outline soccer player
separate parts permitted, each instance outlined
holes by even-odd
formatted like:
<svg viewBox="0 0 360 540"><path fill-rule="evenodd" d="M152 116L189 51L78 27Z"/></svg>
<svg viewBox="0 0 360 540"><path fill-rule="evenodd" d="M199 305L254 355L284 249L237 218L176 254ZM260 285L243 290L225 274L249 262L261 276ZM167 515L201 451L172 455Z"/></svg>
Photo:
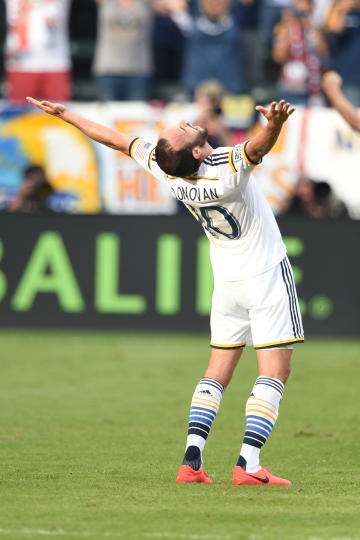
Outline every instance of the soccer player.
<svg viewBox="0 0 360 540"><path fill-rule="evenodd" d="M206 130L183 121L162 131L156 143L129 136L92 122L68 111L64 105L28 98L28 101L42 110L75 126L92 139L130 156L160 181L165 182L173 196L182 201L197 220L201 223L210 242L211 259L214 275L214 287L211 315L211 353L208 368L196 387L191 403L186 450L177 478L177 482L212 482L203 469L202 454L210 429L218 411L223 394L230 381L243 349L247 344L256 348L259 373L246 404L246 429L238 460L234 468L233 484L290 485L290 481L275 476L260 465L259 454L277 419L285 384L290 372L290 361L293 345L304 340L301 320L293 276L280 233L270 207L250 173L275 144L283 124L295 110L282 100L267 107L256 106L268 122L251 140L233 147L221 147L213 150L208 143Z"/></svg>
<svg viewBox="0 0 360 540"><path fill-rule="evenodd" d="M356 131L360 132L360 116L357 110L341 91L342 80L341 76L335 71L328 71L323 75L322 84L323 89L333 107L337 109L337 110L348 124Z"/></svg>

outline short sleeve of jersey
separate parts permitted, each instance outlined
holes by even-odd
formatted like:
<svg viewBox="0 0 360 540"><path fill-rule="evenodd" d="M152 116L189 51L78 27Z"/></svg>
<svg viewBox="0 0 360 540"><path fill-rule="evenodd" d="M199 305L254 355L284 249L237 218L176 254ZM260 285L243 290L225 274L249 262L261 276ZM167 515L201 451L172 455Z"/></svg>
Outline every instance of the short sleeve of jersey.
<svg viewBox="0 0 360 540"><path fill-rule="evenodd" d="M250 175L257 163L251 161L246 153L246 142L232 147L224 147L218 148L206 159L203 164L213 169L212 172L226 184L231 187L237 187L242 190L246 188Z"/></svg>
<svg viewBox="0 0 360 540"><path fill-rule="evenodd" d="M129 150L129 156L159 180L163 180L165 178L165 174L158 166L156 162L155 149L156 145L141 138L136 138L130 143Z"/></svg>
<svg viewBox="0 0 360 540"><path fill-rule="evenodd" d="M229 161L234 173L243 171L245 172L250 171L258 164L250 159L247 154L246 150L246 146L248 141L244 142L246 143L239 144L235 146L230 150L229 157Z"/></svg>

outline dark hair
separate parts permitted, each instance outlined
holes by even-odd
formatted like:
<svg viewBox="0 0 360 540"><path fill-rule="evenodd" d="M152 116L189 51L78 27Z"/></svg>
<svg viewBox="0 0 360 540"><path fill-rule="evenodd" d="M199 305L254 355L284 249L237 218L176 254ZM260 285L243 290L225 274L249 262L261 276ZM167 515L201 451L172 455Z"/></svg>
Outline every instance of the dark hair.
<svg viewBox="0 0 360 540"><path fill-rule="evenodd" d="M29 178L29 176L32 180L43 183L47 181L45 170L44 171L43 167L35 165L31 165L24 169L23 175Z"/></svg>
<svg viewBox="0 0 360 540"><path fill-rule="evenodd" d="M188 145L180 150L174 150L167 140L162 138L158 141L155 152L156 154L156 161L160 168L167 174L178 177L185 177L194 173L199 167L202 162L198 159L194 158L192 151L194 144Z"/></svg>
<svg viewBox="0 0 360 540"><path fill-rule="evenodd" d="M31 181L32 185L32 190L30 194L29 193L29 198L40 200L44 200L54 191L50 183L48 182L45 170L40 166L35 165L31 165L26 168L23 173L24 179Z"/></svg>

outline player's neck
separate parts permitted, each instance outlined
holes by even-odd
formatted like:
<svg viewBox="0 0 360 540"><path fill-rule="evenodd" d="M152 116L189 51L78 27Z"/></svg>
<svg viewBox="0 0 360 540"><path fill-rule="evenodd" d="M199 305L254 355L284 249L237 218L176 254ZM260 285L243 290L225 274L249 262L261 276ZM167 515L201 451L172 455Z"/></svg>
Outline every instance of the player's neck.
<svg viewBox="0 0 360 540"><path fill-rule="evenodd" d="M202 150L202 153L200 159L201 162L205 160L208 156L212 154L213 150L213 149L208 142L206 142Z"/></svg>

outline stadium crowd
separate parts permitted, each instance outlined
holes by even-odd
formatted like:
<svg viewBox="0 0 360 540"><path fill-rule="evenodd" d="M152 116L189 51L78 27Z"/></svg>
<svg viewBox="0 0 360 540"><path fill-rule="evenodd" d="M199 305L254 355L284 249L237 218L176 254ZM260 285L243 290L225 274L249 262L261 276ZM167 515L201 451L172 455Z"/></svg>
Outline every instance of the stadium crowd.
<svg viewBox="0 0 360 540"><path fill-rule="evenodd" d="M4 82L1 87L2 97L10 103L23 103L28 95L41 99L64 102L91 98L100 101L159 100L163 103L174 100L196 101L199 112L197 122L208 130L213 147L235 144L231 132L225 125L222 116L222 102L225 95L248 95L259 104L283 98L295 105L329 105L322 82L323 73L330 69L338 73L343 95L356 107L360 107L360 70L354 69L355 61L360 58L360 0L76 0L0 0L0 33L3 37L3 60ZM337 217L346 214L345 208L333 195L328 185L315 183L310 178L300 178L289 211L317 217ZM92 45L80 54L80 36L86 36ZM81 55L88 60L84 69L78 69ZM32 204L30 208L40 209L44 205ZM85 82L80 90L80 78Z"/></svg>
<svg viewBox="0 0 360 540"><path fill-rule="evenodd" d="M360 58L360 4L357 0L89 0L85 3L68 0L2 0L6 31L4 58L5 81L4 94L9 100L22 100L29 92L39 97L66 101L74 97L71 81L72 77L73 34L80 34L69 22L78 14L76 25L89 26L88 35L94 44L88 77L94 76L96 96L99 100L130 100L159 98L168 99L182 92L189 98L193 98L197 85L207 79L219 79L227 93L252 93L256 99L276 99L282 96L296 104L313 104L326 103L321 88L321 71L332 67L342 76L344 92L355 106L360 106L360 71L354 68L354 60ZM97 30L93 36L89 20L90 14L97 19ZM86 28L82 28L81 34L86 36Z"/></svg>

